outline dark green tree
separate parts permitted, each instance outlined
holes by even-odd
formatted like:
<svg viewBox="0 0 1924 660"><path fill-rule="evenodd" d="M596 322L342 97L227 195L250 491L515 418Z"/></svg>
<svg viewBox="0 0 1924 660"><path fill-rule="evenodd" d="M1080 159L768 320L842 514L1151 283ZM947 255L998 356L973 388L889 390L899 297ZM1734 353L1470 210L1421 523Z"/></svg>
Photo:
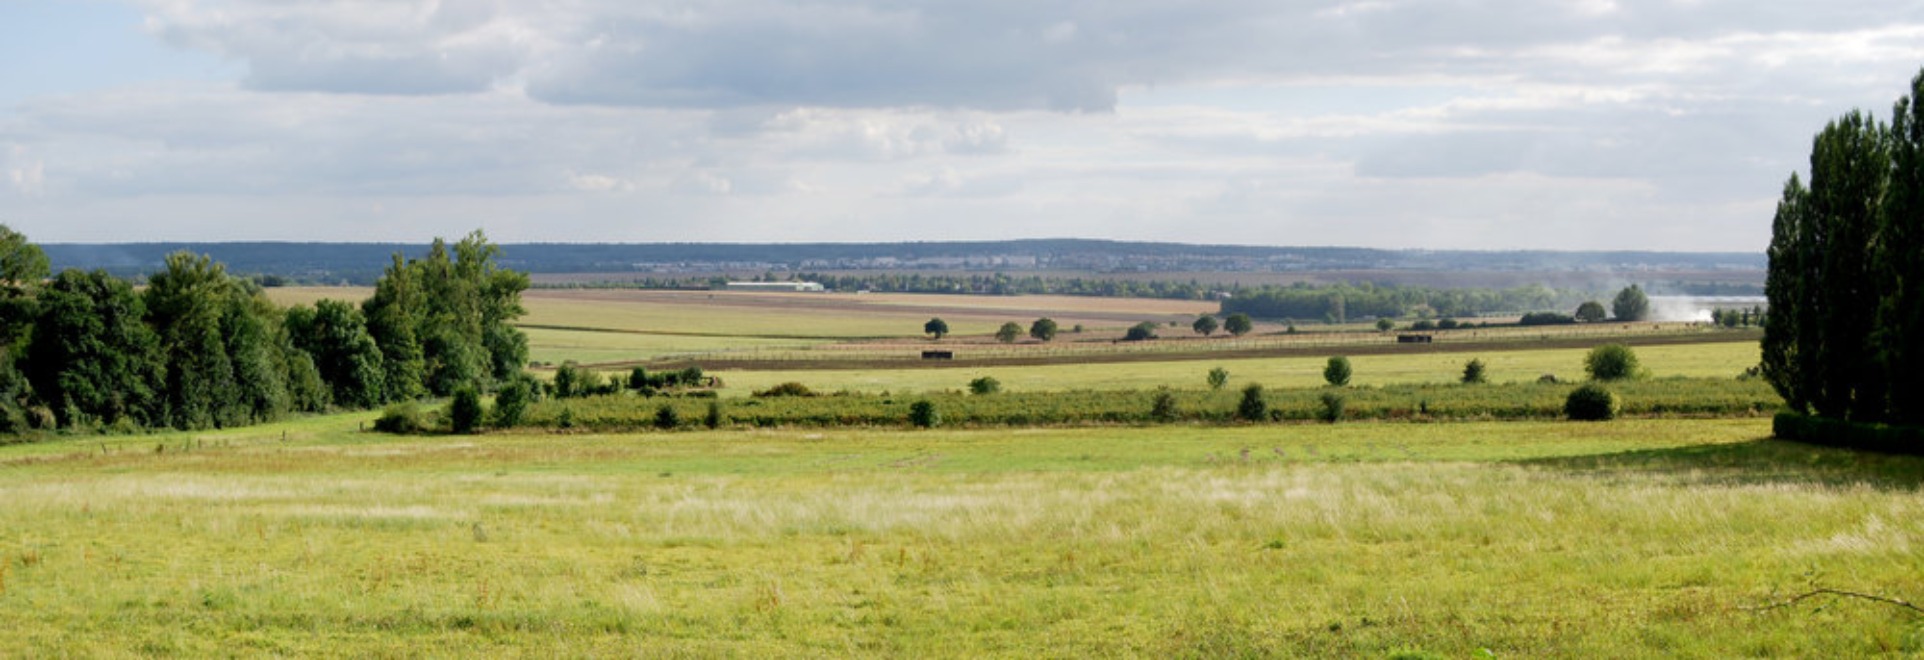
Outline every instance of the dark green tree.
<svg viewBox="0 0 1924 660"><path fill-rule="evenodd" d="M1252 383L1244 388L1236 412L1238 418L1250 422L1259 422L1268 418L1268 405L1263 394L1263 388L1260 384Z"/></svg>
<svg viewBox="0 0 1924 660"><path fill-rule="evenodd" d="M1811 362L1817 352L1805 347L1817 340L1815 324L1807 322L1808 314L1805 310L1811 294L1809 284L1817 264L1808 244L1806 214L1808 191L1794 172L1785 186L1773 220L1773 238L1767 250L1768 266L1765 288L1766 298L1773 312L1762 337L1761 371L1790 408L1800 412L1808 412L1816 394L1814 385L1815 367Z"/></svg>
<svg viewBox="0 0 1924 660"><path fill-rule="evenodd" d="M377 281L374 294L362 306L369 335L374 339L382 354L384 396L389 402L418 399L426 394L424 383L425 364L418 330L425 312L425 299L413 270L400 254L395 254L382 277Z"/></svg>
<svg viewBox="0 0 1924 660"><path fill-rule="evenodd" d="M1323 374L1327 384L1334 387L1343 387L1349 384L1352 373L1350 361L1345 356L1333 356L1328 359Z"/></svg>
<svg viewBox="0 0 1924 660"><path fill-rule="evenodd" d="M1052 341L1056 335L1058 330L1057 323L1053 320L1046 317L1038 319L1032 323L1029 329L1029 335L1033 338L1045 342Z"/></svg>
<svg viewBox="0 0 1924 660"><path fill-rule="evenodd" d="M1607 312L1601 303L1595 300L1582 302L1574 311L1573 318L1578 321L1589 323L1601 322L1607 319Z"/></svg>
<svg viewBox="0 0 1924 660"><path fill-rule="evenodd" d="M1632 284L1619 292L1613 300L1612 309L1615 318L1620 321L1632 322L1644 320L1649 317L1650 307L1648 298L1638 285Z"/></svg>
<svg viewBox="0 0 1924 660"><path fill-rule="evenodd" d="M356 408L374 408L386 401L385 386L386 371L381 350L370 333L361 311L351 304L323 298L312 307L296 306L285 311L286 325L295 345L310 355L323 381L329 386L335 404Z"/></svg>
<svg viewBox="0 0 1924 660"><path fill-rule="evenodd" d="M1148 321L1143 321L1129 328L1126 332L1124 338L1125 341L1143 341L1152 340L1157 338L1157 326L1154 322Z"/></svg>
<svg viewBox="0 0 1924 660"><path fill-rule="evenodd" d="M939 340L949 333L949 325L939 317L937 318L932 318L924 324L924 333L932 336L935 340Z"/></svg>
<svg viewBox="0 0 1924 660"><path fill-rule="evenodd" d="M1192 325L1192 330L1198 334L1208 337L1218 330L1220 326L1218 321L1214 316L1205 314L1197 318Z"/></svg>
<svg viewBox="0 0 1924 660"><path fill-rule="evenodd" d="M455 388L449 406L450 429L453 433L462 435L471 434L478 430L485 416L485 412L478 389L472 385L466 385Z"/></svg>
<svg viewBox="0 0 1924 660"><path fill-rule="evenodd" d="M206 256L179 252L167 256L164 269L152 275L143 295L149 323L160 338L161 353L166 363L165 400L170 412L168 424L180 429L241 426L256 421L248 401L252 397L236 377L236 368L228 350L223 321L235 285L222 266Z"/></svg>
<svg viewBox="0 0 1924 660"><path fill-rule="evenodd" d="M1005 343L1013 343L1023 335L1023 329L1020 324L1013 322L1005 322L998 330L995 335L998 341Z"/></svg>
<svg viewBox="0 0 1924 660"><path fill-rule="evenodd" d="M1249 315L1239 312L1228 315L1223 322L1223 329L1233 335L1239 337L1253 330L1253 323Z"/></svg>
<svg viewBox="0 0 1924 660"><path fill-rule="evenodd" d="M1891 162L1890 179L1885 189L1879 238L1871 263L1875 280L1886 292L1877 310L1874 335L1870 345L1877 346L1887 386L1889 421L1910 424L1924 424L1924 70L1911 79L1910 93L1895 103L1890 131L1889 156Z"/></svg>
<svg viewBox="0 0 1924 660"><path fill-rule="evenodd" d="M25 353L25 373L39 399L50 407L60 425L69 426L83 422L116 423L124 419L145 426L163 422L164 370L158 338L145 322L146 307L131 285L100 270L89 273L67 269L40 290L29 347Z"/></svg>
<svg viewBox="0 0 1924 660"><path fill-rule="evenodd" d="M1482 384L1487 382L1486 366L1484 362L1479 359L1474 358L1465 363L1462 375L1460 379L1463 384Z"/></svg>

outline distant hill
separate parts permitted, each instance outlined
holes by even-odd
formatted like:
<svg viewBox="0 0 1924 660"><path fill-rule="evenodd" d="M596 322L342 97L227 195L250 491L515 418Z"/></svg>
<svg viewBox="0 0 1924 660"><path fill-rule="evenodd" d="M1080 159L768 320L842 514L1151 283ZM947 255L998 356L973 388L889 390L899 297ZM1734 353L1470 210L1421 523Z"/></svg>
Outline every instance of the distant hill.
<svg viewBox="0 0 1924 660"><path fill-rule="evenodd" d="M501 265L533 273L649 273L682 274L758 271L894 270L1075 271L1094 273L1211 272L1281 272L1383 270L1567 272L1706 271L1762 271L1767 264L1763 253L1745 253L1384 250L1346 247L1281 247L1132 242L1079 239L1037 239L971 242L734 244L730 243L575 244L552 243L504 244ZM235 273L268 276L313 283L371 283L397 252L412 257L425 253L426 244L234 242L204 243L43 244L55 268L103 269L127 277L157 271L167 253L183 250L211 255Z"/></svg>

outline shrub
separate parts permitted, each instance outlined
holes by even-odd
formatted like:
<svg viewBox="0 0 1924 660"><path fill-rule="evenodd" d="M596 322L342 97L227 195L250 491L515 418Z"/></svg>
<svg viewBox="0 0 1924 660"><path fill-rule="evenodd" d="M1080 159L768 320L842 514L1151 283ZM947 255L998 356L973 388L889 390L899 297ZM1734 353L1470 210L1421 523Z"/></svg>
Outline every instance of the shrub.
<svg viewBox="0 0 1924 660"><path fill-rule="evenodd" d="M1461 378L1461 382L1465 384L1482 384L1487 382L1486 367L1484 363L1479 359L1474 358L1465 363Z"/></svg>
<svg viewBox="0 0 1924 660"><path fill-rule="evenodd" d="M919 400L910 405L909 420L915 426L921 428L931 428L940 424L941 420L939 413L933 403L927 400Z"/></svg>
<svg viewBox="0 0 1924 660"><path fill-rule="evenodd" d="M1175 396L1165 388L1158 392L1153 402L1150 414L1151 419L1158 422L1166 423L1175 421L1178 417Z"/></svg>
<svg viewBox="0 0 1924 660"><path fill-rule="evenodd" d="M1411 328L1412 331L1428 331L1436 329L1436 324L1432 321L1427 319L1423 319L1412 323Z"/></svg>
<svg viewBox="0 0 1924 660"><path fill-rule="evenodd" d="M532 399L534 384L525 376L518 376L511 379L497 391L494 407L494 423L496 427L506 428L518 426L521 422Z"/></svg>
<svg viewBox="0 0 1924 660"><path fill-rule="evenodd" d="M1215 367L1210 370L1207 375L1207 382L1211 389L1219 391L1226 386L1229 376L1229 372L1225 369L1221 367Z"/></svg>
<svg viewBox="0 0 1924 660"><path fill-rule="evenodd" d="M1157 339L1157 327L1155 322L1145 321L1130 327L1123 338L1127 341L1142 341Z"/></svg>
<svg viewBox="0 0 1924 660"><path fill-rule="evenodd" d="M424 416L418 404L411 401L405 401L386 406L380 417L375 420L374 427L377 431L394 434L408 434L417 433L425 428Z"/></svg>
<svg viewBox="0 0 1924 660"><path fill-rule="evenodd" d="M1607 389L1597 383L1586 383L1572 391L1566 398L1564 411L1567 418L1574 421L1604 421L1614 419L1619 411L1619 403L1615 395Z"/></svg>
<svg viewBox="0 0 1924 660"><path fill-rule="evenodd" d="M1394 328L1394 321L1389 318L1379 318L1375 325L1377 330L1386 332Z"/></svg>
<svg viewBox="0 0 1924 660"><path fill-rule="evenodd" d="M1558 325L1573 324L1577 321L1571 316L1553 312L1535 312L1522 315L1517 324L1523 326Z"/></svg>
<svg viewBox="0 0 1924 660"><path fill-rule="evenodd" d="M1585 370L1593 380L1608 381L1634 378L1639 375L1639 362L1633 351L1628 346L1621 344L1608 344L1594 347L1584 358Z"/></svg>
<svg viewBox="0 0 1924 660"><path fill-rule="evenodd" d="M637 366L632 369L629 375L627 385L628 389L638 390L653 387L645 368Z"/></svg>
<svg viewBox="0 0 1924 660"><path fill-rule="evenodd" d="M1341 420L1345 411L1346 401L1342 395L1331 392L1324 392L1320 398L1321 406L1318 417L1323 421L1329 423L1335 423Z"/></svg>
<svg viewBox="0 0 1924 660"><path fill-rule="evenodd" d="M669 430L677 428L680 424L679 414L673 406L669 404L663 404L657 409L653 423L656 429Z"/></svg>
<svg viewBox="0 0 1924 660"><path fill-rule="evenodd" d="M703 419L703 425L710 430L717 429L721 424L722 418L721 408L718 401L710 401Z"/></svg>
<svg viewBox="0 0 1924 660"><path fill-rule="evenodd" d="M1324 371L1324 377L1329 386L1341 387L1349 385L1352 373L1351 366L1347 358L1343 356L1336 356L1329 358Z"/></svg>
<svg viewBox="0 0 1924 660"><path fill-rule="evenodd" d="M1263 387L1259 384L1252 383L1244 388L1242 398L1237 407L1237 418L1255 423L1268 418L1268 406L1263 394Z"/></svg>
<svg viewBox="0 0 1924 660"><path fill-rule="evenodd" d="M808 397L817 396L808 387L798 382L790 381L772 386L765 390L753 392L751 396L760 398L779 397Z"/></svg>
<svg viewBox="0 0 1924 660"><path fill-rule="evenodd" d="M472 434L478 429L483 418L484 410L477 389L471 385L462 385L453 392L449 410L449 418L452 432L456 434Z"/></svg>
<svg viewBox="0 0 1924 660"><path fill-rule="evenodd" d="M983 376L971 380L969 384L969 388L972 393L978 395L986 395L996 393L1000 391L1000 384L998 380L990 376Z"/></svg>
<svg viewBox="0 0 1924 660"><path fill-rule="evenodd" d="M1461 323L1455 319L1446 317L1437 321L1436 327L1440 330L1450 330L1462 327Z"/></svg>

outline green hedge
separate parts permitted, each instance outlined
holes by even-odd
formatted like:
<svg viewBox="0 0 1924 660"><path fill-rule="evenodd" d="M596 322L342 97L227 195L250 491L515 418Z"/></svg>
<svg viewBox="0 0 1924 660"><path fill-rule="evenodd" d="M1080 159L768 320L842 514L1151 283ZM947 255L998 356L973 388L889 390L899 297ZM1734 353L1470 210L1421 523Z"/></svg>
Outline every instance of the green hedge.
<svg viewBox="0 0 1924 660"><path fill-rule="evenodd" d="M1777 438L1835 447L1898 454L1924 455L1924 428L1918 427L1860 423L1802 414L1787 410L1778 412L1773 419L1773 432Z"/></svg>

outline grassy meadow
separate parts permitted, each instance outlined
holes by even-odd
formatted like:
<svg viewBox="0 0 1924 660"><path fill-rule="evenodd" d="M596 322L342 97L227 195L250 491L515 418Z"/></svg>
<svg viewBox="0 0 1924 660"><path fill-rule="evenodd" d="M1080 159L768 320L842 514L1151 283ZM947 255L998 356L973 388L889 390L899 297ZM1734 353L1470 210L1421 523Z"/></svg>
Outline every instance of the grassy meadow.
<svg viewBox="0 0 1924 660"><path fill-rule="evenodd" d="M1768 441L1765 420L1645 420L1592 424L1554 422L928 431L788 430L629 435L520 435L397 438L356 432L364 416L335 416L215 434L110 438L0 447L0 655L755 655L759 656L1352 655L1695 657L1913 655L1924 652L1924 619L1898 607L1847 598L1758 610L1819 585L1916 600L1924 567L1924 462Z"/></svg>

